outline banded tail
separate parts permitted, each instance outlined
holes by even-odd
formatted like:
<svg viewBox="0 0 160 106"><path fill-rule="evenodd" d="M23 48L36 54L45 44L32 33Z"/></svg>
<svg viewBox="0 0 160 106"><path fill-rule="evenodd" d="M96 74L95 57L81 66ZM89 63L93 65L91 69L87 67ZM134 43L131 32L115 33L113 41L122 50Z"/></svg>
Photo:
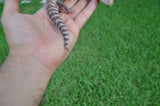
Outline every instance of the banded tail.
<svg viewBox="0 0 160 106"><path fill-rule="evenodd" d="M47 10L48 14L50 17L50 18L55 25L59 28L63 36L64 40L64 45L67 50L70 51L68 46L69 40L69 36L67 28L61 18L59 14L60 5L61 6L62 6L68 11L69 11L69 7L68 9L67 6L64 5L62 1L58 0L47 0Z"/></svg>

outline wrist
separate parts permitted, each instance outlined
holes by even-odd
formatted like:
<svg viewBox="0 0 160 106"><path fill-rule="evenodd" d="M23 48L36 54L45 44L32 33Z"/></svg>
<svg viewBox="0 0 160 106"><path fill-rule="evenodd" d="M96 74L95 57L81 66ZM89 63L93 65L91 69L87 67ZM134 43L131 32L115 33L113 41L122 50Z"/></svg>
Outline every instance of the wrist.
<svg viewBox="0 0 160 106"><path fill-rule="evenodd" d="M33 61L35 61L40 64L40 65L53 73L64 60L66 56L64 56L59 53L59 54L56 52L50 51L52 50L47 51L48 49L47 47L47 50L43 50L46 49L42 47L44 46L36 47L30 47L32 46L28 47L24 46L20 47L19 46L13 47L14 46L10 47L10 51L8 57L9 58L14 58L16 60L20 61L21 64L21 60L23 62L27 62L28 60ZM25 60L27 61L24 61Z"/></svg>
<svg viewBox="0 0 160 106"><path fill-rule="evenodd" d="M29 50L29 48L25 49L20 48L16 49L18 48L10 48L10 50L9 54L7 58L12 59L18 63L25 66L26 64L27 66L27 64L38 68L40 67L44 67L42 68L46 70L43 71L47 70L46 72L48 71L52 73L57 69L57 66L52 65L52 67L49 67L45 62L46 60L45 59L43 60L40 58L42 53L40 51L40 53L35 50L30 48Z"/></svg>
<svg viewBox="0 0 160 106"><path fill-rule="evenodd" d="M25 105L32 106L34 101L36 101L37 102L33 104L36 105L38 105L45 90L52 75L52 71L42 65L41 64L38 60L31 55L23 53L19 54L15 52L10 52L6 60L2 66L0 72L0 85L1 83L0 91L0 95L2 95L0 98L0 105L4 104L5 105L12 105L16 104L18 106ZM25 99L25 103L24 101Z"/></svg>
<svg viewBox="0 0 160 106"><path fill-rule="evenodd" d="M23 67L24 71L26 69L31 69L31 71L34 67L37 71L37 72L39 71L43 71L49 74L53 73L52 72L52 70L51 70L44 65L42 64L41 63L34 55L31 55L33 54L22 50L20 51L10 51L8 55L5 63L9 64L8 63L8 62L12 64L12 65L19 66Z"/></svg>

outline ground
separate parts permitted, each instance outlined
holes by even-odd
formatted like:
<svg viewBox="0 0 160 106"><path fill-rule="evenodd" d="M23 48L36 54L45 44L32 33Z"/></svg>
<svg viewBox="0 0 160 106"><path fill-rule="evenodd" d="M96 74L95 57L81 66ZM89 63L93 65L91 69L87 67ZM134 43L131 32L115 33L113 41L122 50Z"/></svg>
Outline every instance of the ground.
<svg viewBox="0 0 160 106"><path fill-rule="evenodd" d="M159 0L120 0L116 0L114 5L111 7L107 7L101 3L95 12L90 19L82 29L78 40L73 50L68 58L56 71L51 79L47 89L41 102L40 106L67 105L98 105L124 105L128 106L133 105L149 105L156 106L160 105L160 45L160 16L159 12L160 8L160 4ZM0 64L2 64L6 57L8 53L8 47L6 42L4 33L0 25ZM32 14L39 9L42 5L35 3L30 4L25 4L21 5L21 12L28 13ZM3 4L0 4L0 15L1 13Z"/></svg>

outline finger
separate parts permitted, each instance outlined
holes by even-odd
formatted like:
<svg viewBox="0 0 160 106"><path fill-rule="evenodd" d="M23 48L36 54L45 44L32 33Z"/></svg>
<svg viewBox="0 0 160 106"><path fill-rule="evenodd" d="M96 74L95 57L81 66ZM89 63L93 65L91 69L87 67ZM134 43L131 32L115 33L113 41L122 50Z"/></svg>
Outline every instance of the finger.
<svg viewBox="0 0 160 106"><path fill-rule="evenodd" d="M83 28L82 27L90 17L97 7L99 2L96 0L90 0L89 4L88 4L84 10L80 13L78 13L80 14L75 17L75 22L78 24L79 28Z"/></svg>
<svg viewBox="0 0 160 106"><path fill-rule="evenodd" d="M100 0L100 1L109 6L112 6L114 1L115 0Z"/></svg>
<svg viewBox="0 0 160 106"><path fill-rule="evenodd" d="M5 0L4 11L4 13L8 14L9 13L14 13L19 12L19 0Z"/></svg>
<svg viewBox="0 0 160 106"><path fill-rule="evenodd" d="M83 12L83 9L87 6L88 2L88 0L83 0L79 1L76 5L73 6L72 10L73 10L72 14L73 20L82 10Z"/></svg>
<svg viewBox="0 0 160 106"><path fill-rule="evenodd" d="M64 2L68 8L72 8L78 1L79 0L65 0Z"/></svg>

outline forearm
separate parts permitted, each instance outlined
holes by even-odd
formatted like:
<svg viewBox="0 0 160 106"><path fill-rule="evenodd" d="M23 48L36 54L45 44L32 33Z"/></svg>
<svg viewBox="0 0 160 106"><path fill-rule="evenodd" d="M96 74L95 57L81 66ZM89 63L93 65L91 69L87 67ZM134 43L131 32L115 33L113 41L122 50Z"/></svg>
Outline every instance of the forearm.
<svg viewBox="0 0 160 106"><path fill-rule="evenodd" d="M45 90L53 71L50 70L45 67L34 58L31 56L26 55L17 56L9 54L9 55L6 60L2 66L0 70L0 106L34 106L38 105Z"/></svg>

